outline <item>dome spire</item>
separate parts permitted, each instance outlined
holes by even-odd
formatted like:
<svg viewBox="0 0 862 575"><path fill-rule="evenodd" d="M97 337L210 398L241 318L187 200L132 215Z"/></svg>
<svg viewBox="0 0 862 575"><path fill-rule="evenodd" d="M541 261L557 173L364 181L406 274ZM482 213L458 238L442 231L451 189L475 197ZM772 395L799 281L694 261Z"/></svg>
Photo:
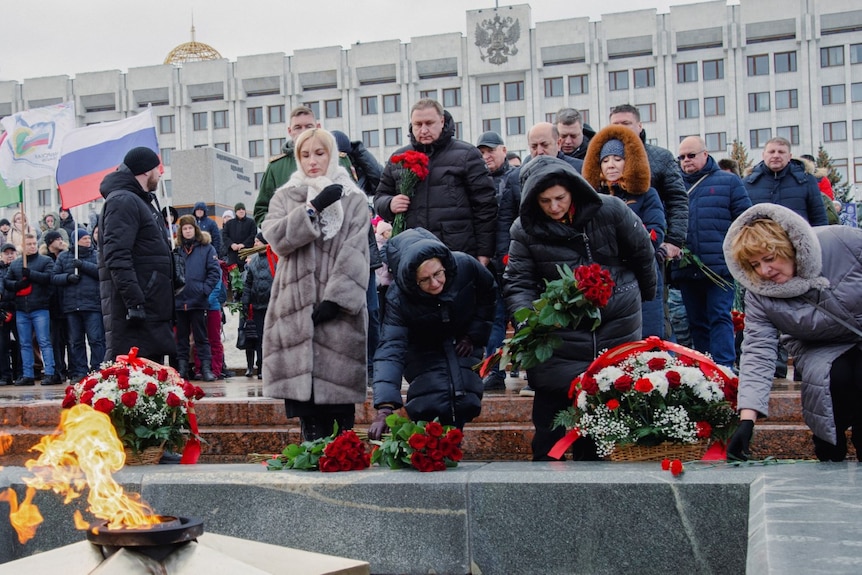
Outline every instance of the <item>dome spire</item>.
<svg viewBox="0 0 862 575"><path fill-rule="evenodd" d="M164 63L180 67L186 62L222 59L220 53L212 47L204 43L200 43L196 41L196 32L194 24L194 17L192 11L191 37L191 41L179 45L172 50L167 56Z"/></svg>

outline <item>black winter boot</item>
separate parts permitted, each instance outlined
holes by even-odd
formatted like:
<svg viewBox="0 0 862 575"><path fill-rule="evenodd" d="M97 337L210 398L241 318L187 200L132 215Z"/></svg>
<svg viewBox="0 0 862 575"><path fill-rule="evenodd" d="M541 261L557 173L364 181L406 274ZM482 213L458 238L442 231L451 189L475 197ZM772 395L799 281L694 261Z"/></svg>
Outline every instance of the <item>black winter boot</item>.
<svg viewBox="0 0 862 575"><path fill-rule="evenodd" d="M178 360L178 368L177 370L179 375L182 379L189 379L189 362L186 360Z"/></svg>
<svg viewBox="0 0 862 575"><path fill-rule="evenodd" d="M207 365L202 362L201 369L202 380L205 382L212 382L216 379L213 373L210 365Z"/></svg>

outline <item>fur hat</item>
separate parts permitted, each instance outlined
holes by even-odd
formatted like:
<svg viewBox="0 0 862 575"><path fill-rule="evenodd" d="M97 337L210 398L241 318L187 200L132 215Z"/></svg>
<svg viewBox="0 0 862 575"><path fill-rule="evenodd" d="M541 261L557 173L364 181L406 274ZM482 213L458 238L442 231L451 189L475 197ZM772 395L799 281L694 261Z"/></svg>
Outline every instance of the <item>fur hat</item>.
<svg viewBox="0 0 862 575"><path fill-rule="evenodd" d="M50 246L53 242L59 239L62 239L62 235L56 230L52 230L45 233L44 238L44 242L46 246Z"/></svg>
<svg viewBox="0 0 862 575"><path fill-rule="evenodd" d="M158 155L152 150L146 147L136 147L129 151L124 158L123 163L135 176L143 174L159 166L161 162Z"/></svg>

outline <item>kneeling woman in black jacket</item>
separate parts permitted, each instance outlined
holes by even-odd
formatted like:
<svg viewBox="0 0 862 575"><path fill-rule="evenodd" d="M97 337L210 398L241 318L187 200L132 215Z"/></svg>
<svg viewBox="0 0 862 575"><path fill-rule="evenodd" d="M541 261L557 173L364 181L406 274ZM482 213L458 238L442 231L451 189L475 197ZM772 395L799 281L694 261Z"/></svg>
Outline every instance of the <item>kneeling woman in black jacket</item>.
<svg viewBox="0 0 862 575"><path fill-rule="evenodd" d="M496 291L492 274L474 258L460 252L452 252L429 231L419 228L403 232L389 241L386 249L394 280L387 293L386 310L381 329L380 343L374 358L374 405L378 412L368 436L377 440L386 429L385 418L404 404L411 421L431 421L438 417L442 423L461 427L480 413L483 385L480 377L470 368L481 360L494 317ZM402 376L410 385L405 406L401 394Z"/></svg>

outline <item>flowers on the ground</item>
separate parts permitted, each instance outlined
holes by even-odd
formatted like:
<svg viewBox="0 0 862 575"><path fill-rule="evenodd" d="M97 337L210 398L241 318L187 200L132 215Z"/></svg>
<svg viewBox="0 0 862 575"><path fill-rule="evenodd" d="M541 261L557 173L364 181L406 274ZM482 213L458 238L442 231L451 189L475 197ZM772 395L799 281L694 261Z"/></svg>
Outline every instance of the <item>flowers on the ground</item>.
<svg viewBox="0 0 862 575"><path fill-rule="evenodd" d="M401 154L393 155L390 159L391 164L399 164L401 168L399 187L399 193L405 195L409 198L412 198L417 184L428 176L428 157L425 153L409 150ZM406 229L406 211L395 215L393 223L390 237L394 237L399 233Z"/></svg>
<svg viewBox="0 0 862 575"><path fill-rule="evenodd" d="M202 389L182 379L174 369L137 356L137 348L132 348L129 354L118 356L115 361L88 375L73 385L67 387L62 406L66 409L78 404L86 404L108 415L123 445L139 452L148 447L161 446L174 451L180 451L192 433L189 421L189 413L193 408L193 401L205 396Z"/></svg>
<svg viewBox="0 0 862 575"><path fill-rule="evenodd" d="M398 469L412 466L420 471L443 471L448 467L455 467L463 456L460 445L464 435L461 430L451 426L444 426L437 421L427 422L413 422L396 414L390 414L385 421L392 432L381 441L372 442L378 446L372 454L372 462L387 466L391 469Z"/></svg>
<svg viewBox="0 0 862 575"><path fill-rule="evenodd" d="M684 471L684 465L680 459L675 459L671 460L667 458L664 458L661 463L662 470L666 471L670 471L672 475L677 476L681 475Z"/></svg>
<svg viewBox="0 0 862 575"><path fill-rule="evenodd" d="M716 366L707 356L681 346L650 337L643 341L621 345L600 355L587 370L572 382L573 406L557 415L556 423L594 440L600 457L609 455L617 445L634 444L652 446L665 442L694 444L701 440L728 440L739 421L735 410L737 379L728 369Z"/></svg>
<svg viewBox="0 0 862 575"><path fill-rule="evenodd" d="M273 455L263 460L269 470L297 469L306 470L319 470L323 472L333 472L359 470L369 467L371 463L371 455L366 449L366 444L361 441L354 430L349 430L339 434L336 426L334 426L333 433L329 436L310 441L305 441L299 444L291 444L285 447L281 455ZM252 453L252 458L259 457Z"/></svg>
<svg viewBox="0 0 862 575"><path fill-rule="evenodd" d="M512 337L505 340L502 348L483 362L480 368L480 375L484 377L489 369L505 356L510 360L513 369L528 369L549 359L562 340L554 332L561 328L575 329L583 320L591 320L590 329L594 331L601 323L601 308L606 306L613 292L614 282L609 272L596 263L577 267L574 271L567 265L556 267L561 278L551 281L545 279L546 289L530 308L524 308L515 312L514 317L517 327Z"/></svg>

